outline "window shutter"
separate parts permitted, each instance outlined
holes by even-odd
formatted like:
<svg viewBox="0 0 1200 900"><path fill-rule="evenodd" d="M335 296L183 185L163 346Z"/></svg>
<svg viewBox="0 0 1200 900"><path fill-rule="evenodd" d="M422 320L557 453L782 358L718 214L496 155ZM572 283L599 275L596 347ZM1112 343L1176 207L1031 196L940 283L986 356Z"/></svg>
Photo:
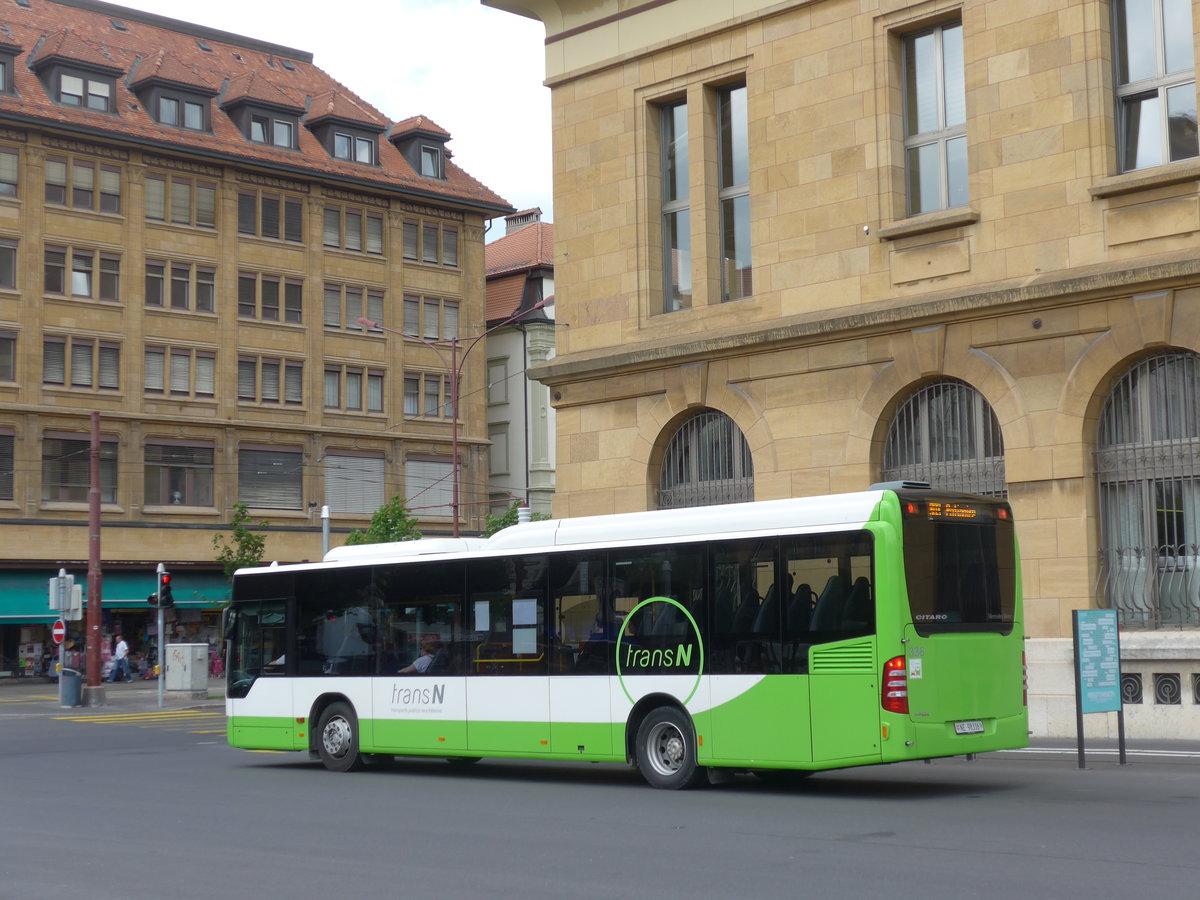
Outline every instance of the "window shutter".
<svg viewBox="0 0 1200 900"><path fill-rule="evenodd" d="M330 408L336 408L340 406L340 369L335 368L333 369L326 369L324 376L324 406Z"/></svg>
<svg viewBox="0 0 1200 900"><path fill-rule="evenodd" d="M196 358L195 393L199 395L213 396L215 392L215 356L210 354L197 354Z"/></svg>
<svg viewBox="0 0 1200 900"><path fill-rule="evenodd" d="M323 242L325 246L336 247L340 247L341 243L340 212L336 209L327 209L324 211L323 230Z"/></svg>
<svg viewBox="0 0 1200 900"><path fill-rule="evenodd" d="M368 515L379 509L385 501L384 480L384 460L379 458L327 455L325 459L325 500L332 513L342 513Z"/></svg>
<svg viewBox="0 0 1200 900"><path fill-rule="evenodd" d="M412 260L418 260L418 243L419 237L418 226L416 222L405 222L403 228L403 255L405 259Z"/></svg>
<svg viewBox="0 0 1200 900"><path fill-rule="evenodd" d="M196 187L196 225L202 227L215 227L216 205L216 191L213 185L201 184Z"/></svg>
<svg viewBox="0 0 1200 900"><path fill-rule="evenodd" d="M366 252L373 254L383 254L383 225L381 217L374 215L368 215L366 219ZM2 175L0 175L0 180L3 180Z"/></svg>
<svg viewBox="0 0 1200 900"><path fill-rule="evenodd" d="M357 320L363 316L362 299L363 292L361 288L354 288L348 287L345 289L346 301L346 306L345 315L347 328L361 330L362 326L358 324Z"/></svg>
<svg viewBox="0 0 1200 900"><path fill-rule="evenodd" d="M238 469L238 496L240 501L251 507L278 509L300 509L302 505L302 461L300 452L290 451L240 450Z"/></svg>
<svg viewBox="0 0 1200 900"><path fill-rule="evenodd" d="M303 395L303 368L301 363L287 363L285 370L285 402L297 404L302 403Z"/></svg>
<svg viewBox="0 0 1200 900"><path fill-rule="evenodd" d="M383 293L374 291L368 291L367 296L367 318L379 324L383 324L384 305Z"/></svg>
<svg viewBox="0 0 1200 900"><path fill-rule="evenodd" d="M447 228L442 231L443 247L443 261L444 265L457 267L458 263L458 233L456 229Z"/></svg>
<svg viewBox="0 0 1200 900"><path fill-rule="evenodd" d="M324 326L338 328L341 324L341 289L337 286L326 285L324 292Z"/></svg>
<svg viewBox="0 0 1200 900"><path fill-rule="evenodd" d="M93 383L93 343L88 340L73 340L71 346L71 382L72 386L91 387Z"/></svg>
<svg viewBox="0 0 1200 900"><path fill-rule="evenodd" d="M172 393L180 393L185 394L189 393L190 369L190 351L172 351L170 355L170 389Z"/></svg>
<svg viewBox="0 0 1200 900"><path fill-rule="evenodd" d="M179 224L191 224L191 182L177 180L172 182L171 189L171 222Z"/></svg>
<svg viewBox="0 0 1200 900"><path fill-rule="evenodd" d="M144 382L145 390L149 392L162 392L164 388L164 351L160 349L146 349L144 356L145 369Z"/></svg>
<svg viewBox="0 0 1200 900"><path fill-rule="evenodd" d="M280 364L278 360L262 360L261 365L261 399L265 402L278 402L280 398Z"/></svg>
<svg viewBox="0 0 1200 900"><path fill-rule="evenodd" d="M99 387L109 389L119 389L120 358L120 351L118 345L101 345L99 349Z"/></svg>
<svg viewBox="0 0 1200 900"><path fill-rule="evenodd" d="M145 184L145 193L146 215L148 219L159 220L165 220L165 180L158 176L147 176Z"/></svg>
<svg viewBox="0 0 1200 900"><path fill-rule="evenodd" d="M421 516L451 516L453 497L453 469L450 461L421 460L408 459L406 463L405 473L406 493L406 506L412 512Z"/></svg>
<svg viewBox="0 0 1200 900"><path fill-rule="evenodd" d="M302 215L302 205L300 201L294 200L284 200L284 240L299 242L303 240Z"/></svg>
<svg viewBox="0 0 1200 900"><path fill-rule="evenodd" d="M50 384L65 384L65 342L58 340L48 340L44 342L43 357L43 382Z"/></svg>
<svg viewBox="0 0 1200 900"><path fill-rule="evenodd" d="M255 359L240 359L238 363L238 399L253 400L257 399L257 368Z"/></svg>
<svg viewBox="0 0 1200 900"><path fill-rule="evenodd" d="M257 231L257 207L255 194L238 194L238 229L239 233L254 235Z"/></svg>
<svg viewBox="0 0 1200 900"><path fill-rule="evenodd" d="M443 316L443 330L442 337L445 339L450 339L458 336L458 318L459 308L457 303L448 302L444 304L442 312Z"/></svg>

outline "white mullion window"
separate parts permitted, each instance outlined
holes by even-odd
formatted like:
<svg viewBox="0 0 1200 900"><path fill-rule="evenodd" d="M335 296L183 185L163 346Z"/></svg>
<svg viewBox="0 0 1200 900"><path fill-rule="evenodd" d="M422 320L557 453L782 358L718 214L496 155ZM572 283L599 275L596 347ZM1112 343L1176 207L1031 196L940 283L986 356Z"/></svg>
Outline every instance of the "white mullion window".
<svg viewBox="0 0 1200 900"><path fill-rule="evenodd" d="M664 312L672 312L692 306L691 242L688 134L688 106L685 101L662 106L660 122L661 172L662 195L661 199L664 307Z"/></svg>
<svg viewBox="0 0 1200 900"><path fill-rule="evenodd" d="M751 260L747 90L745 84L722 89L718 93L718 166L720 175L718 197L720 206L722 302L748 297L753 294Z"/></svg>
<svg viewBox="0 0 1200 900"><path fill-rule="evenodd" d="M904 145L908 214L914 215L967 205L968 197L965 91L962 27L957 20L905 36L903 40L904 106Z"/></svg>
<svg viewBox="0 0 1200 900"><path fill-rule="evenodd" d="M1197 131L1197 109L1191 0L1116 0L1112 5L1120 165L1122 171L1142 169L1200 155Z"/></svg>

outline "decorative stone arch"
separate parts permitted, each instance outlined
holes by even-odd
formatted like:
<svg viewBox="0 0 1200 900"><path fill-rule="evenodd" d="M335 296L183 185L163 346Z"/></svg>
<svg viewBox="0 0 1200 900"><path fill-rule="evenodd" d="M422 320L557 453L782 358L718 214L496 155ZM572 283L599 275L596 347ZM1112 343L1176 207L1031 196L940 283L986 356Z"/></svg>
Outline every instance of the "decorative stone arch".
<svg viewBox="0 0 1200 900"><path fill-rule="evenodd" d="M864 484L875 481L882 468L884 443L893 414L913 389L938 378L955 378L973 387L990 406L1000 424L1006 457L1029 450L1034 444L1029 411L1016 381L1006 368L982 350L964 346L961 350L948 352L945 339L946 325L896 334L892 342L892 361L879 370L852 413L847 427L846 460L867 468Z"/></svg>
<svg viewBox="0 0 1200 900"><path fill-rule="evenodd" d="M668 443L675 430L690 416L707 408L727 415L740 430L748 445L753 461L756 495L760 477L777 469L774 438L763 410L747 393L724 379L724 367L704 362L679 367L667 374L664 391L639 410L637 425L638 438L631 450L630 463L646 472L646 509L656 509L659 474Z"/></svg>

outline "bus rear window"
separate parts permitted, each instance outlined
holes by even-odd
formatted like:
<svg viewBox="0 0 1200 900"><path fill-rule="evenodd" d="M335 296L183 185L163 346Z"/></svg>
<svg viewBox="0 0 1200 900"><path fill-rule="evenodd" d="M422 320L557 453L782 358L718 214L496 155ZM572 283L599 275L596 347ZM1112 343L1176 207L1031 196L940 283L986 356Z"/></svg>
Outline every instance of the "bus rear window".
<svg viewBox="0 0 1200 900"><path fill-rule="evenodd" d="M907 588L914 627L920 636L951 632L993 632L1005 634L1012 632L1015 604L1015 556L1012 517L1005 503L990 509L978 504L948 504L938 501L905 506L904 500L904 550Z"/></svg>

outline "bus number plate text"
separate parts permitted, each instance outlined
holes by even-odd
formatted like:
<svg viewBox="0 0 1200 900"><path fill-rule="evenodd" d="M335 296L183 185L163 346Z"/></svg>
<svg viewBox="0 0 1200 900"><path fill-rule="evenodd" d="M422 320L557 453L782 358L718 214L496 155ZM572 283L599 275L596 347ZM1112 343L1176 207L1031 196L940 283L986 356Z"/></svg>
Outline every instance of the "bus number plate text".
<svg viewBox="0 0 1200 900"><path fill-rule="evenodd" d="M954 726L955 733L959 735L980 734L984 732L983 724L981 720L967 720L955 722Z"/></svg>

